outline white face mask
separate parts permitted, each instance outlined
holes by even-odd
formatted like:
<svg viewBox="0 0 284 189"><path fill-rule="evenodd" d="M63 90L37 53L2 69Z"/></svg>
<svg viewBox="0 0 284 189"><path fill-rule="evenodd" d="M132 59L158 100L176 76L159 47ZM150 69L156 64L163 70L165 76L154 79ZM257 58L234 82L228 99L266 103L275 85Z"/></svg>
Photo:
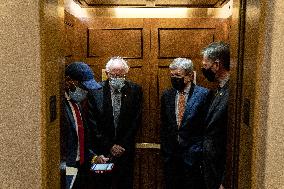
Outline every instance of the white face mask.
<svg viewBox="0 0 284 189"><path fill-rule="evenodd" d="M125 79L123 78L110 78L109 82L110 86L111 86L115 89L120 89L125 85L124 81L125 83Z"/></svg>
<svg viewBox="0 0 284 189"><path fill-rule="evenodd" d="M76 87L76 90L74 92L70 91L69 90L69 94L70 98L76 102L80 102L84 100L87 96L88 91L84 90L79 87Z"/></svg>

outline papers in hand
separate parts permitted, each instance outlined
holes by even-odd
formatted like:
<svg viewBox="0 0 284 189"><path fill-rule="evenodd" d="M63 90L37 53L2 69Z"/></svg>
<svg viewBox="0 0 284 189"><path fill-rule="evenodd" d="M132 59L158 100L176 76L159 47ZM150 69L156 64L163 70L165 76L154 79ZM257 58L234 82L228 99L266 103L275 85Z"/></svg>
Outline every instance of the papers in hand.
<svg viewBox="0 0 284 189"><path fill-rule="evenodd" d="M78 171L78 169L74 167L70 167L66 166L66 184L67 186L65 187L71 189L72 188L76 178Z"/></svg>

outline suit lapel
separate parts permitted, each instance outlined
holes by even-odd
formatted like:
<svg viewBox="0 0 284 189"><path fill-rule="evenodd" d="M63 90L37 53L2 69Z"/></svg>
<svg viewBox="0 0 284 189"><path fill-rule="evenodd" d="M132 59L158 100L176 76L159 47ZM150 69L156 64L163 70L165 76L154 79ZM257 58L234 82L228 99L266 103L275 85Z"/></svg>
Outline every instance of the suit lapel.
<svg viewBox="0 0 284 189"><path fill-rule="evenodd" d="M218 92L216 93L212 102L209 108L206 118L207 126L211 125L207 122L212 121L212 117L217 107L220 105L220 101L225 98L226 98L225 96L229 94L227 94L228 92L228 81L223 88Z"/></svg>
<svg viewBox="0 0 284 189"><path fill-rule="evenodd" d="M124 86L121 90L121 106L120 111L119 120L121 119L121 115L123 115L123 114L126 110L128 102L128 100L130 93L128 92L129 90L129 83L126 81L125 80L125 84Z"/></svg>
<svg viewBox="0 0 284 189"><path fill-rule="evenodd" d="M181 126L180 128L184 127L187 124L185 124L189 118L190 114L191 110L190 112L192 105L193 107L194 101L195 92L194 88L195 90L195 86L192 82L191 86L188 96L186 104L186 106L182 120Z"/></svg>
<svg viewBox="0 0 284 189"><path fill-rule="evenodd" d="M104 114L107 114L107 117L112 117L113 120L113 112L112 103L111 94L110 87L108 81L108 80L103 83L103 107L102 107Z"/></svg>
<svg viewBox="0 0 284 189"><path fill-rule="evenodd" d="M175 91L177 90L173 89L169 91L167 103L169 104L167 105L169 108L169 115L171 115L171 119L174 120L175 124L175 128L177 128L177 123L176 119L177 121L176 114L176 105L175 101L177 92Z"/></svg>
<svg viewBox="0 0 284 189"><path fill-rule="evenodd" d="M95 96L96 99L95 100L97 107L100 112L103 112L103 107L104 97L103 99L104 96L103 91L105 90L100 89L102 90L97 90L96 93L96 98Z"/></svg>
<svg viewBox="0 0 284 189"><path fill-rule="evenodd" d="M71 124L72 128L76 130L76 127L74 117L72 111L72 110L68 101L66 100L65 99L66 113Z"/></svg>

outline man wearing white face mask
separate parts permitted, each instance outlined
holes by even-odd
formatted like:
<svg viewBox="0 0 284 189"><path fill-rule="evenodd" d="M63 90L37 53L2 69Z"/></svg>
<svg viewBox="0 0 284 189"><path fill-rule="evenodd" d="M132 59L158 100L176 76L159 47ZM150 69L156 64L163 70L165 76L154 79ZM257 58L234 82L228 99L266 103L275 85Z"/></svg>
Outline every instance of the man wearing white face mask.
<svg viewBox="0 0 284 189"><path fill-rule="evenodd" d="M66 67L65 74L65 98L63 102L63 109L64 109L62 122L61 127L61 160L65 168L66 174L69 175L68 170L78 170L77 177L72 177L66 176L66 180L62 180L65 184L65 188L87 188L87 175L89 167L91 162L100 163L104 163L109 159L102 156L97 156L92 148L90 138L90 133L88 132L88 128L84 120L81 109L80 104L87 96L88 90L96 90L102 87L94 80L94 76L92 71L90 67L86 64L82 62L74 62ZM61 176L65 179L65 174Z"/></svg>
<svg viewBox="0 0 284 189"><path fill-rule="evenodd" d="M120 57L112 57L106 65L106 72L108 79L101 83L103 90L93 90L88 100L89 110L88 120L90 125L94 125L91 123L97 123L98 129L101 135L99 136L100 146L101 147L99 152L111 158L111 160L114 164L114 168L112 172L104 175L97 175L95 184L98 189L133 189L133 167L136 131L141 123L142 91L140 86L125 79L129 69L126 61Z"/></svg>

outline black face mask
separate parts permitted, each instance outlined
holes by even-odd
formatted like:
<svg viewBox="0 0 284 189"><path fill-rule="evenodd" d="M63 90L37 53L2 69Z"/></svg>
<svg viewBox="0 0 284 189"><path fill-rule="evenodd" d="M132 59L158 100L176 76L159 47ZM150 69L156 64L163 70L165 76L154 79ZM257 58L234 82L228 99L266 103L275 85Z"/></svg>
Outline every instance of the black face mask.
<svg viewBox="0 0 284 189"><path fill-rule="evenodd" d="M208 69L202 68L202 70L203 74L208 81L213 82L216 80L215 75L216 75L210 68Z"/></svg>
<svg viewBox="0 0 284 189"><path fill-rule="evenodd" d="M184 79L184 77L179 78L177 77L171 77L171 81L173 88L174 88L179 91L183 90L185 86Z"/></svg>

